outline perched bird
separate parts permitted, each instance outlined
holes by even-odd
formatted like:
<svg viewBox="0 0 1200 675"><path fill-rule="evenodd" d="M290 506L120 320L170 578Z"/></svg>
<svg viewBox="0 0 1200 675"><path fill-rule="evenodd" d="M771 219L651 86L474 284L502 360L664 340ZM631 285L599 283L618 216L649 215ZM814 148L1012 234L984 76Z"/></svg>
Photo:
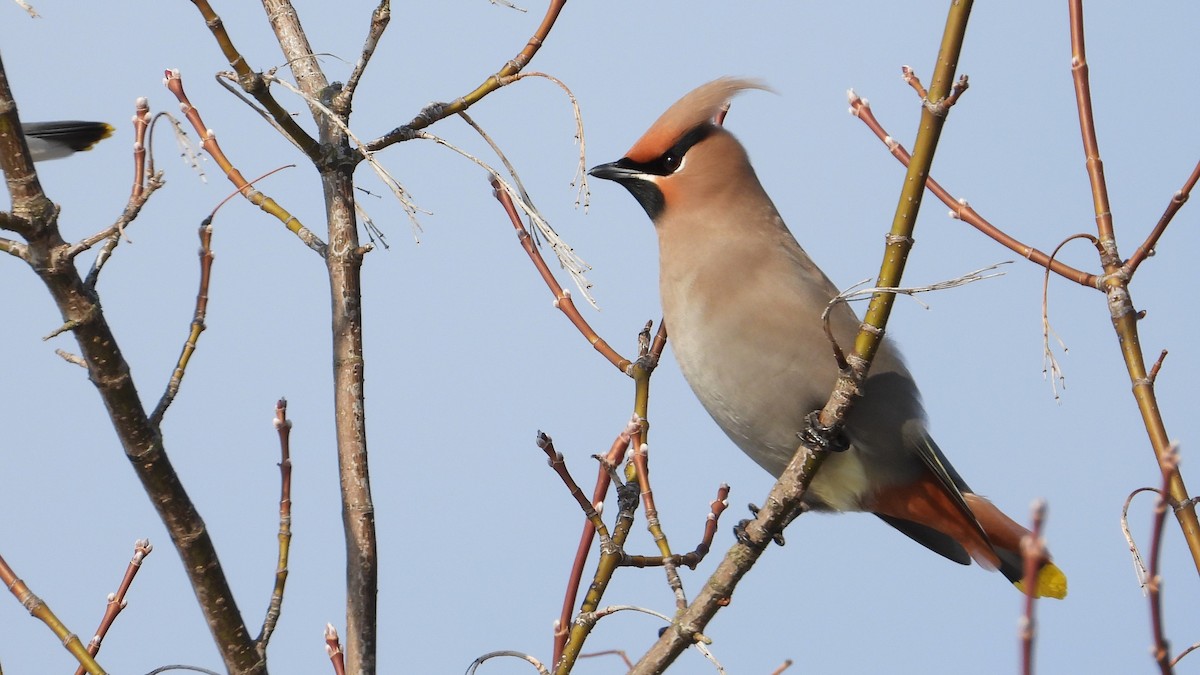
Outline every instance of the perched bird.
<svg viewBox="0 0 1200 675"><path fill-rule="evenodd" d="M89 150L98 142L110 136L115 131L111 125L100 122L74 121L59 121L22 124L22 129L34 162L66 157L75 153Z"/></svg>
<svg viewBox="0 0 1200 675"><path fill-rule="evenodd" d="M744 89L766 89L758 81L722 78L699 87L672 105L618 161L594 167L589 174L618 182L632 193L653 221L659 244L661 304L675 355L684 376L704 407L735 444L765 469L778 477L794 454L807 414L824 406L839 372L820 315L839 291L799 245L761 185L742 145L713 118L732 97ZM871 512L922 545L953 561L999 570L1019 588L1024 588L1020 541L1029 532L969 488L928 434L918 389L895 347L885 337L875 358L861 396L846 419L845 432L850 447L827 457L805 496L805 505L818 510ZM831 308L829 322L839 345L851 346L860 321L844 302ZM1039 595L1062 598L1066 593L1066 577L1048 560L1040 569L1034 588Z"/></svg>

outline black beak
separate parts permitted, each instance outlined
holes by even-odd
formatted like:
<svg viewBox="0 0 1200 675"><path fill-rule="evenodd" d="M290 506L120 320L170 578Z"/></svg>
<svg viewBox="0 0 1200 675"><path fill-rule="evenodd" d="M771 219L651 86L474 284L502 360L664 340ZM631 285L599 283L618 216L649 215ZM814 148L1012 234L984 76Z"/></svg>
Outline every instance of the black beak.
<svg viewBox="0 0 1200 675"><path fill-rule="evenodd" d="M619 161L599 165L588 171L589 175L599 178L619 182L634 180L638 179L638 172L629 167L629 163L627 159L617 160Z"/></svg>
<svg viewBox="0 0 1200 675"><path fill-rule="evenodd" d="M625 187L635 198L653 220L661 214L665 206L663 194L654 181L655 176L648 176L644 169L626 157L620 160L594 167L587 173L594 177L613 181Z"/></svg>

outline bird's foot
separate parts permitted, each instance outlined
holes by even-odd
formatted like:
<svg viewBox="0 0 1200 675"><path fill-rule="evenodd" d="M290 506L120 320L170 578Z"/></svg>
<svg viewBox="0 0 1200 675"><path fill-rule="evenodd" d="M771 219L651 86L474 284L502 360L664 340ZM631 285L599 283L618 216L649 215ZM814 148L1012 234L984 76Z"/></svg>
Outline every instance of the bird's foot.
<svg viewBox="0 0 1200 675"><path fill-rule="evenodd" d="M747 506L751 513L752 518L740 520L734 525L733 532L738 542L744 545L750 545L750 541L749 536L746 530L747 525L758 515L760 508L752 502Z"/></svg>
<svg viewBox="0 0 1200 675"><path fill-rule="evenodd" d="M744 545L752 545L747 530L746 532L747 525L754 519L743 519L734 525L734 534L738 542ZM772 535L772 541L781 547L786 543L782 532ZM755 519L761 509L756 505L752 503L748 507ZM789 519L788 524L802 513L808 510L805 505Z"/></svg>
<svg viewBox="0 0 1200 675"><path fill-rule="evenodd" d="M849 448L849 441L840 426L826 426L820 423L819 411L812 411L806 417L806 426L804 430L797 434L806 445L811 445L830 452L843 452Z"/></svg>

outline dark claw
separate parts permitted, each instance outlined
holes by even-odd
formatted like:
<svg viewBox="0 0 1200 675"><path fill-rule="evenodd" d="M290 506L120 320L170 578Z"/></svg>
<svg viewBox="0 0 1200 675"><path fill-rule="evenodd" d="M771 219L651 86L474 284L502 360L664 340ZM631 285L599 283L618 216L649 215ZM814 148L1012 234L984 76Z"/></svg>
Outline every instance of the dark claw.
<svg viewBox="0 0 1200 675"><path fill-rule="evenodd" d="M735 537L739 543L747 546L751 545L746 528L747 524L753 521L749 519L744 519L735 524L733 530Z"/></svg>
<svg viewBox="0 0 1200 675"><path fill-rule="evenodd" d="M810 444L830 452L843 452L849 448L849 442L842 429L823 426L819 420L819 411L812 411L806 417L806 428L797 435L807 444Z"/></svg>

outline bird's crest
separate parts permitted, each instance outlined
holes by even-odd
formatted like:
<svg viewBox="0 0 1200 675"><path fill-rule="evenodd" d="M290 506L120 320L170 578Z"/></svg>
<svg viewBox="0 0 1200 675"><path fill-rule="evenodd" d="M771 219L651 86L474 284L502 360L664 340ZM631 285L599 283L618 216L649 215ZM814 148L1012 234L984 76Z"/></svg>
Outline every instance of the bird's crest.
<svg viewBox="0 0 1200 675"><path fill-rule="evenodd" d="M748 89L772 90L760 80L729 77L723 77L700 86L685 95L664 112L658 119L630 149L626 155L630 159L637 162L646 162L658 157L670 148L685 134L700 125L711 122L725 104L741 91Z"/></svg>

